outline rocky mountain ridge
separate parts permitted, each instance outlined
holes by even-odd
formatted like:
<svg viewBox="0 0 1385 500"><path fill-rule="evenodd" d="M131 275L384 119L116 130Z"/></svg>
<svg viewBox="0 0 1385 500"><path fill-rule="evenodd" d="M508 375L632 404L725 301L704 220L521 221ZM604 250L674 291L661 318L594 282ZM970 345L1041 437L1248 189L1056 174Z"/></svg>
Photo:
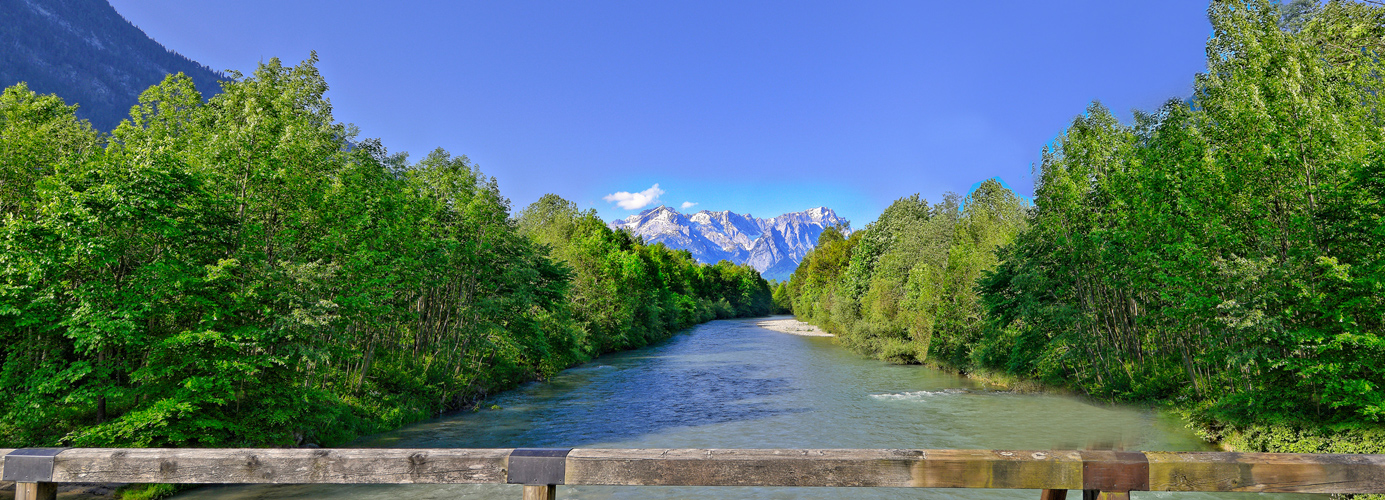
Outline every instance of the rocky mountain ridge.
<svg viewBox="0 0 1385 500"><path fill-rule="evenodd" d="M610 221L609 227L616 230L626 230L641 237L648 243L662 243L672 248L688 250L697 261L711 264L724 259L739 264L750 264L767 279L787 280L804 256L814 247L823 230L828 227L841 226L850 234L849 221L838 216L829 208L819 207L766 219L725 211L716 212L705 210L687 216L668 206L659 206L621 220Z"/></svg>
<svg viewBox="0 0 1385 500"><path fill-rule="evenodd" d="M0 78L0 89L25 81L33 91L43 94L56 94L70 104L78 104L77 117L87 119L99 130L109 131L125 118L141 92L163 80L166 75L181 72L191 77L204 98L220 92L220 81L227 77L162 46L124 18L105 0L0 0Z"/></svg>

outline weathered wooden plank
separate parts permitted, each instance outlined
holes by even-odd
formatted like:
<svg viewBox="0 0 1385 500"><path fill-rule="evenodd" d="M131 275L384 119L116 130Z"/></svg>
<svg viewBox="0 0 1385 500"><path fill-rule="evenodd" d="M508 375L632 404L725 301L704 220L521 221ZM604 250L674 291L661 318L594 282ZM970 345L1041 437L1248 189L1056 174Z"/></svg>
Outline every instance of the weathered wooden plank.
<svg viewBox="0 0 1385 500"><path fill-rule="evenodd" d="M69 449L56 457L53 480L59 482L219 483L327 483L346 484L371 483L506 483L505 461L510 449L92 449Z"/></svg>
<svg viewBox="0 0 1385 500"><path fill-rule="evenodd" d="M55 500L57 492L56 483L45 482L41 483L15 483L15 500Z"/></svg>
<svg viewBox="0 0 1385 500"><path fill-rule="evenodd" d="M1263 492L1342 493L1385 493L1385 455L1235 453L1219 452L1147 452L1150 470L1150 491L1240 491Z"/></svg>
<svg viewBox="0 0 1385 500"><path fill-rule="evenodd" d="M1087 479L1110 476L1113 487L1132 482L1120 478L1143 464L1132 456L1070 451L916 450L802 450L578 449L566 456L566 484L615 485L716 486L751 485L778 486L888 486L1046 489L1049 500L1057 500L1059 490L1082 489ZM70 449L56 456L53 482L280 483L506 483L509 449ZM1150 491L1239 491L1329 493L1385 493L1385 455L1334 455L1173 452L1149 452L1142 455L1147 460Z"/></svg>
<svg viewBox="0 0 1385 500"><path fill-rule="evenodd" d="M1148 461L1144 453L1104 450L1080 451L1079 453L1084 461L1083 474L1083 489L1103 491L1147 491L1149 482Z"/></svg>
<svg viewBox="0 0 1385 500"><path fill-rule="evenodd" d="M937 487L1056 489L1080 489L1082 485L1082 460L1078 452L1058 451L933 450L729 449L574 449L567 457L565 484L572 485L746 486L832 486Z"/></svg>
<svg viewBox="0 0 1385 500"><path fill-rule="evenodd" d="M0 477L3 477L4 465L4 461L3 457L13 451L15 449L10 449L0 448Z"/></svg>
<svg viewBox="0 0 1385 500"><path fill-rule="evenodd" d="M1041 491L1040 500L1066 500L1068 490L1064 489L1045 489Z"/></svg>
<svg viewBox="0 0 1385 500"><path fill-rule="evenodd" d="M523 500L556 500L556 485L525 485L523 491Z"/></svg>

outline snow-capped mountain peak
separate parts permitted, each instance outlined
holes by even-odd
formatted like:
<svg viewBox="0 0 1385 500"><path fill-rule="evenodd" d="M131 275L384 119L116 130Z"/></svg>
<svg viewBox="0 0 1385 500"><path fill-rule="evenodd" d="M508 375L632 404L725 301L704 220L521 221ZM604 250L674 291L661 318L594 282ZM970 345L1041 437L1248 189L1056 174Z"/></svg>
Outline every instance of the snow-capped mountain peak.
<svg viewBox="0 0 1385 500"><path fill-rule="evenodd" d="M671 207L659 206L608 224L612 229L629 231L650 243L663 243L672 248L687 249L698 261L711 264L724 259L736 263L749 263L769 279L787 279L802 259L814 246L824 228L842 225L850 234L849 221L839 217L829 208L819 207L766 219L725 211L716 212L705 210L686 216Z"/></svg>

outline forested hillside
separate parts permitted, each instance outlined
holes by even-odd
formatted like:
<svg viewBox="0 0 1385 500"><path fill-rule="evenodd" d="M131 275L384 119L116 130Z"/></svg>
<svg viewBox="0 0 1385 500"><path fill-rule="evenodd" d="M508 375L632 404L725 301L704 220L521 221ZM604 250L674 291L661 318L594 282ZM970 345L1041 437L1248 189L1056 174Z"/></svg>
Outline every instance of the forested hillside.
<svg viewBox="0 0 1385 500"><path fill-rule="evenodd" d="M1280 429L1246 439L1245 446L1261 449L1382 451L1379 422L1385 414L1385 171L1381 53L1385 53L1385 7L1370 2L1298 2L1289 10L1264 0L1217 0L1208 11L1215 30L1207 45L1207 72L1196 76L1195 94L1121 123L1095 102L1044 153L1032 209L996 185L982 186L966 200L930 205L916 198L900 200L870 226L846 240L827 234L776 297L791 303L795 314L840 333L845 344L896 362L934 362L963 369L987 368L1073 388L1106 399L1169 402L1211 429ZM1322 439L1319 431L1356 438Z"/></svg>
<svg viewBox="0 0 1385 500"><path fill-rule="evenodd" d="M162 46L121 16L106 0L0 0L0 62L0 88L23 82L36 92L57 94L69 103L78 104L77 117L89 120L100 131L110 131L126 116L144 89L161 81L166 75L182 72L194 81L198 90L208 95L219 91L219 81L226 77Z"/></svg>
<svg viewBox="0 0 1385 500"><path fill-rule="evenodd" d="M684 327L716 317L766 314L771 300L767 283L748 266L699 266L687 253L644 244L552 195L515 217L496 184L466 158L438 150L413 163L335 121L313 58L293 68L273 59L206 101L186 75L172 76L141 94L138 109L109 135L92 130L63 99L14 85L0 95L0 390L0 446L200 446L329 445L471 404L489 393L551 374L604 352L647 345Z"/></svg>

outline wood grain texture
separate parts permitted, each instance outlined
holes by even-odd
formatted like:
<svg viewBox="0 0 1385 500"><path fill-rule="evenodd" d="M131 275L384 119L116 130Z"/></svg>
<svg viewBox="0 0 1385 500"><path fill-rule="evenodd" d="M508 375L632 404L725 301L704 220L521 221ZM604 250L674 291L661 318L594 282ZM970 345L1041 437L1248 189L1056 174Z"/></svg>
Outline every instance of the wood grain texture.
<svg viewBox="0 0 1385 500"><path fill-rule="evenodd" d="M565 483L571 485L747 486L833 486L934 487L1058 489L1082 488L1082 459L1076 452L971 450L779 449L575 449L568 455Z"/></svg>
<svg viewBox="0 0 1385 500"><path fill-rule="evenodd" d="M552 500L556 499L556 485L525 485L523 491L523 500Z"/></svg>
<svg viewBox="0 0 1385 500"><path fill-rule="evenodd" d="M1144 453L1103 450L1079 452L1084 462L1083 475L1083 489L1105 491L1147 491L1149 480L1148 460Z"/></svg>
<svg viewBox="0 0 1385 500"><path fill-rule="evenodd" d="M324 483L347 484L374 483L506 483L505 461L510 449L92 449L69 449L56 457L53 480L57 482L214 483Z"/></svg>
<svg viewBox="0 0 1385 500"><path fill-rule="evenodd" d="M567 456L565 483L583 485L739 486L868 486L954 488L1017 488L1053 490L1045 494L1048 500L1057 500L1058 490L1083 489L1085 467L1102 460L1100 453L1068 451L925 450L699 449L576 449ZM508 449L69 449L56 456L52 482L229 483L506 483ZM1336 493L1385 493L1385 455L1338 455L1182 452L1146 452L1150 491L1226 491Z"/></svg>
<svg viewBox="0 0 1385 500"><path fill-rule="evenodd" d="M1342 493L1385 493L1385 455L1303 454L1198 452L1147 452L1150 470L1150 491L1240 491L1263 492Z"/></svg>
<svg viewBox="0 0 1385 500"><path fill-rule="evenodd" d="M1064 489L1045 489L1041 491L1040 500L1066 500L1068 490Z"/></svg>
<svg viewBox="0 0 1385 500"><path fill-rule="evenodd" d="M57 491L55 483L44 482L46 483L15 483L15 500L55 500Z"/></svg>
<svg viewBox="0 0 1385 500"><path fill-rule="evenodd" d="M0 477L3 477L4 463L3 456L8 454L15 450L13 449L0 448Z"/></svg>

